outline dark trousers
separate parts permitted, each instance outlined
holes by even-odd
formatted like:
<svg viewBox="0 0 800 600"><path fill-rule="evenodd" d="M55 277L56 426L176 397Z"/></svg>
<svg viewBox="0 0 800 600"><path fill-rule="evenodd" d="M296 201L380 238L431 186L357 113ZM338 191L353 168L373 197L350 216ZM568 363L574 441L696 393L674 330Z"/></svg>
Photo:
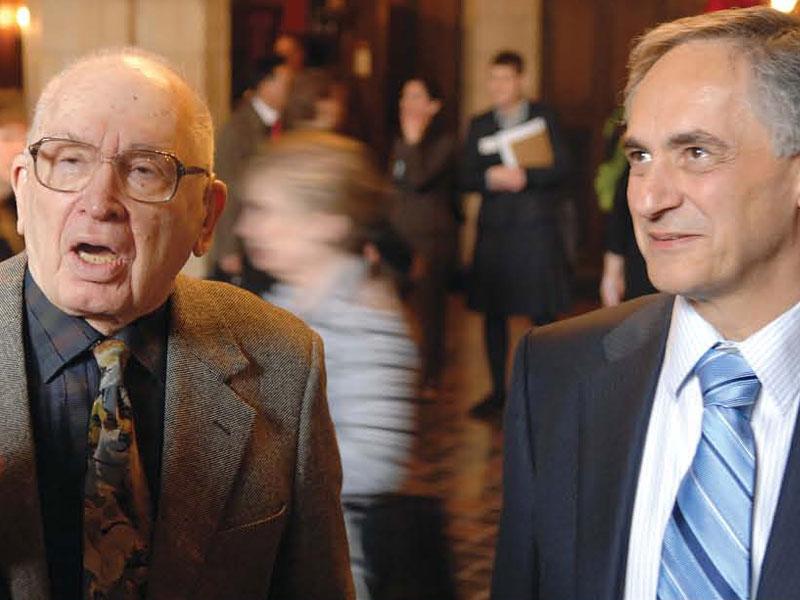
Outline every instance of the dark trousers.
<svg viewBox="0 0 800 600"><path fill-rule="evenodd" d="M492 395L498 398L504 398L506 389L506 367L508 352L508 315L486 314L484 324L484 334L485 348L490 369L492 384ZM533 326L541 326L555 321L555 317L549 314L534 315L530 319Z"/></svg>
<svg viewBox="0 0 800 600"><path fill-rule="evenodd" d="M429 497L398 495L359 497L343 497L343 505L350 550L351 563L356 591L356 600L456 600L450 549L445 533L445 517L441 499Z"/></svg>

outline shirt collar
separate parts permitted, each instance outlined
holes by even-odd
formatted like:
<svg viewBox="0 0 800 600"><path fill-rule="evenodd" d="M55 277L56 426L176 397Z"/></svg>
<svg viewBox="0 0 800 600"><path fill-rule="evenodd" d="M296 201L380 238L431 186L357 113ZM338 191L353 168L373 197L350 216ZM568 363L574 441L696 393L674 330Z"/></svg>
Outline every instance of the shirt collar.
<svg viewBox="0 0 800 600"><path fill-rule="evenodd" d="M800 394L800 328L800 302L761 329L736 345L761 382L763 388L768 390L775 401L779 410L785 414L791 409L794 401Z"/></svg>
<svg viewBox="0 0 800 600"><path fill-rule="evenodd" d="M800 302L742 342L725 342L737 347L760 381L763 389L768 390L780 411L786 413L800 393L800 352L797 347L800 336ZM678 296L674 304L664 363L666 382L673 397L677 399L682 388L691 377L696 363L708 349L717 343L726 341L714 327L702 318L685 298Z"/></svg>
<svg viewBox="0 0 800 600"><path fill-rule="evenodd" d="M494 110L495 118L501 129L507 129L519 125L528 120L529 114L529 104L527 100L523 98L514 109L508 112L503 112L498 109Z"/></svg>
<svg viewBox="0 0 800 600"><path fill-rule="evenodd" d="M43 334L39 339L40 343L41 376L43 381L48 382L65 366L105 337L82 318L66 314L50 302L31 276L30 271L26 271L24 286L25 303L30 317L36 320L36 324ZM116 333L113 337L125 341L132 354L149 372L163 381L164 377L163 365L166 354L166 346L168 302L154 312L139 319Z"/></svg>
<svg viewBox="0 0 800 600"><path fill-rule="evenodd" d="M699 315L689 302L683 296L677 296L673 306L672 318L668 337L663 368L667 376L666 383L673 397L677 398L682 388L689 379L697 362L707 350L723 339L713 327Z"/></svg>
<svg viewBox="0 0 800 600"><path fill-rule="evenodd" d="M268 105L260 98L256 95L253 95L250 100L252 107L264 124L270 127L274 125L278 120L280 115L276 110Z"/></svg>

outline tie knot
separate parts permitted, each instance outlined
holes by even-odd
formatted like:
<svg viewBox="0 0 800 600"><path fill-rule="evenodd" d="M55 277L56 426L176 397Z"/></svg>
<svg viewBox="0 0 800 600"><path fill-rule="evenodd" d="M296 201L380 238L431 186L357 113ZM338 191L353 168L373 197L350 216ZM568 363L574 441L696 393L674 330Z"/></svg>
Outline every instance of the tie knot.
<svg viewBox="0 0 800 600"><path fill-rule="evenodd" d="M108 373L115 373L120 379L129 355L129 352L126 345L123 341L117 339L109 338L94 346L92 351L96 361L101 371L101 375Z"/></svg>
<svg viewBox="0 0 800 600"><path fill-rule="evenodd" d="M705 407L714 405L729 408L738 408L749 407L755 402L761 387L760 381L737 349L730 347L715 346L703 355L694 368L700 382Z"/></svg>

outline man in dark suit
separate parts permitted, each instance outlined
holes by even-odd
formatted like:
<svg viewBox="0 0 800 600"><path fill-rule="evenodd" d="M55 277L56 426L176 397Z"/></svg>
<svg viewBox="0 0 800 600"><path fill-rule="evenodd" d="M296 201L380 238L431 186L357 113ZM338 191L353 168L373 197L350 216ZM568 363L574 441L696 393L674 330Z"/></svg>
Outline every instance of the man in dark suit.
<svg viewBox="0 0 800 600"><path fill-rule="evenodd" d="M14 159L12 177L27 251L0 265L0 598L20 600L121 598L180 599L352 598L352 589L339 496L341 471L325 394L321 340L297 319L243 291L224 284L194 281L177 274L191 253L204 255L226 198L226 186L212 175L213 135L209 111L197 94L158 57L130 50L85 58L50 81L38 102L26 151Z"/></svg>
<svg viewBox="0 0 800 600"><path fill-rule="evenodd" d="M524 62L516 52L505 51L497 54L490 63L488 87L494 108L472 119L466 139L460 177L462 191L480 192L482 196L477 235L468 293L469 307L485 314L485 343L493 386L492 392L472 410L474 416L489 416L498 413L505 401L508 342L508 316L525 314L536 324L550 323L568 304L568 269L558 221L560 193L558 189L568 173L568 153L554 113L542 103L528 101L523 95ZM510 164L502 155L497 133L541 118L552 149L552 161L533 168Z"/></svg>
<svg viewBox="0 0 800 600"><path fill-rule="evenodd" d="M718 12L665 24L645 35L632 52L626 104L628 120L625 147L631 168L628 196L636 235L654 285L664 292L531 332L519 347L505 424L505 492L493 583L493 599L622 599L627 600L732 598L787 599L800 597L800 435L795 426L800 394L800 171L800 21L768 8Z"/></svg>
<svg viewBox="0 0 800 600"><path fill-rule="evenodd" d="M257 62L250 77L249 86L229 119L216 135L215 162L217 175L229 185L228 202L217 226L213 245L211 251L212 268L217 279L242 283L259 291L258 273L245 263L240 242L234 234L233 228L241 206L239 183L240 172L247 159L272 137L279 134L281 127L281 114L284 108L292 78L292 71L281 56L266 56Z"/></svg>

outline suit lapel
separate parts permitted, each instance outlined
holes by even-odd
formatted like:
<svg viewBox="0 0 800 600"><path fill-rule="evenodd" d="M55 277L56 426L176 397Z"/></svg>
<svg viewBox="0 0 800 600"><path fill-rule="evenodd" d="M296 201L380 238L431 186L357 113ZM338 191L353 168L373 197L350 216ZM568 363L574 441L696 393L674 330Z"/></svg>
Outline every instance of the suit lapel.
<svg viewBox="0 0 800 600"><path fill-rule="evenodd" d="M26 260L23 254L3 264L0 270L0 378L0 483L0 584L6 579L13 598L36 600L49 598L49 589L38 489L36 479L36 463L33 432L27 388L23 334L23 282Z"/></svg>
<svg viewBox="0 0 800 600"><path fill-rule="evenodd" d="M800 556L800 430L795 422L792 443L786 466L780 494L762 567L760 580L756 598L765 599L795 597L800 589L800 569L798 569L798 556Z"/></svg>
<svg viewBox="0 0 800 600"><path fill-rule="evenodd" d="M643 447L655 390L661 368L671 312L672 297L660 296L629 317L607 335L603 341L606 364L589 378L585 391L580 436L581 444L579 464L577 576L578 597L610 600L622 597L631 519Z"/></svg>
<svg viewBox="0 0 800 600"><path fill-rule="evenodd" d="M211 537L217 529L219 520L248 443L255 410L241 399L227 384L230 378L247 367L248 361L220 323L224 319L218 309L197 284L180 277L173 296L168 351L162 483L150 578L150 595L155 597L188 598L198 577Z"/></svg>

